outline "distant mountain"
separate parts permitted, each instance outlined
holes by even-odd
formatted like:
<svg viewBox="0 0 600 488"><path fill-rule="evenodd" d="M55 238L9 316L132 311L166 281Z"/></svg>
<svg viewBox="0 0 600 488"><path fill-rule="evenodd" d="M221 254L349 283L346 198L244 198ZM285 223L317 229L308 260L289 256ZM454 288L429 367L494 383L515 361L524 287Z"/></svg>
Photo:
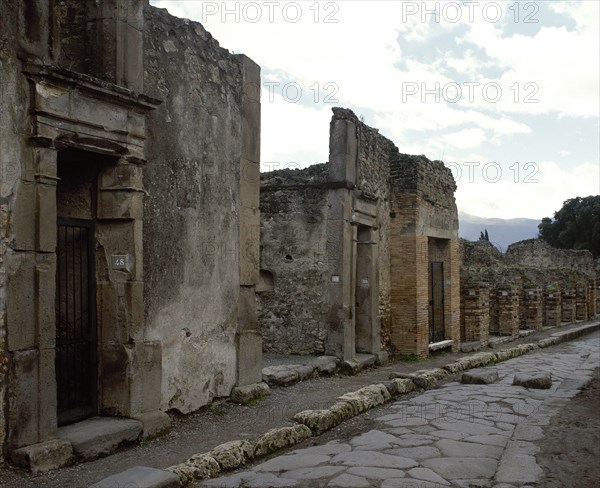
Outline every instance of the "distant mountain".
<svg viewBox="0 0 600 488"><path fill-rule="evenodd" d="M523 240L537 237L538 233L537 225L540 223L540 220L524 218L505 219L495 218L489 218L474 216L463 212L459 212L459 237L470 240L478 240L481 232L487 229L490 241L503 252L505 252L509 244Z"/></svg>

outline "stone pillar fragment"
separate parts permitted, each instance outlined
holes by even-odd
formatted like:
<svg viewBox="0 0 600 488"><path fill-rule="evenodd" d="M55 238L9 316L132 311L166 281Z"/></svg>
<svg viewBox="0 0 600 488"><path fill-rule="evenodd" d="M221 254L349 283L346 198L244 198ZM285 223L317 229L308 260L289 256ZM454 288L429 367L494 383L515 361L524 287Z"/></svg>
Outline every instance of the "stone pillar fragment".
<svg viewBox="0 0 600 488"><path fill-rule="evenodd" d="M489 300L490 294L488 282L467 282L461 284L461 323L464 333L463 341L468 342L478 341L483 346L487 346L489 339L490 313Z"/></svg>

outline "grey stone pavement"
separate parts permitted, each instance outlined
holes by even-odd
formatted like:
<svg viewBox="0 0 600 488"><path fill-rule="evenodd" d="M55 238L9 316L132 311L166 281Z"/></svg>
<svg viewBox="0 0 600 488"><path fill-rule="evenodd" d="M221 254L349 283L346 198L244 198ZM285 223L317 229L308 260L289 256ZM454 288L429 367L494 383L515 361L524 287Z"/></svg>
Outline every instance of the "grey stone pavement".
<svg viewBox="0 0 600 488"><path fill-rule="evenodd" d="M380 411L370 411L379 427L349 439L339 439L272 458L247 470L223 477L205 481L198 485L206 488L297 487L366 487L395 488L488 487L503 488L537 486L544 473L536 462L537 447L533 442L543 437L542 428L558 410L577 394L590 379L595 368L600 366L600 334L596 332L581 339L538 351L485 368L497 371L500 380L492 384L464 384L454 381L409 399L396 401ZM512 385L514 374L551 372L553 382L550 389L530 389Z"/></svg>

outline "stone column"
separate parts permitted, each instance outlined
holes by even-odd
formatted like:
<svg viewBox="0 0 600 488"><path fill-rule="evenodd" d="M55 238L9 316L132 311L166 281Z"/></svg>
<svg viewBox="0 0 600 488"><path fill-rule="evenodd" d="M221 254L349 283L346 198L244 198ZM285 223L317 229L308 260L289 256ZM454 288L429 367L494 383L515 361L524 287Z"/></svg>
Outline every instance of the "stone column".
<svg viewBox="0 0 600 488"><path fill-rule="evenodd" d="M464 342L470 342L478 341L483 346L487 346L489 339L490 311L489 304L489 283L485 282L467 282L461 284L461 307L462 311L461 316L461 320L464 330Z"/></svg>
<svg viewBox="0 0 600 488"><path fill-rule="evenodd" d="M591 279L588 283L588 319L592 319L595 318L598 312L597 306L596 285L596 281Z"/></svg>
<svg viewBox="0 0 600 488"><path fill-rule="evenodd" d="M521 328L525 330L540 330L542 327L543 316L542 309L542 293L540 288L527 288L522 290L521 296L523 315L521 324Z"/></svg>
<svg viewBox="0 0 600 488"><path fill-rule="evenodd" d="M491 292L492 306L492 310L490 328L490 334L506 336L518 337L519 333L519 295L517 287L513 285L500 284Z"/></svg>
<svg viewBox="0 0 600 488"><path fill-rule="evenodd" d="M543 295L543 326L548 327L556 327L561 325L561 295L560 290L546 290Z"/></svg>
<svg viewBox="0 0 600 488"><path fill-rule="evenodd" d="M571 286L567 285L565 289L563 289L562 296L562 302L561 321L564 323L572 323L576 321L575 310L576 307L575 302L575 290Z"/></svg>
<svg viewBox="0 0 600 488"><path fill-rule="evenodd" d="M262 381L262 336L258 324L255 288L259 280L260 214L259 210L260 174L260 142L261 120L260 87L260 67L245 55L238 56L242 71L243 94L242 105L242 141L240 163L240 218L239 258L240 266L240 288L238 300L238 330L236 336L237 362L237 386L253 384Z"/></svg>
<svg viewBox="0 0 600 488"><path fill-rule="evenodd" d="M588 296L587 287L587 283L578 283L576 289L576 321L582 321L587 320L588 316L587 303Z"/></svg>

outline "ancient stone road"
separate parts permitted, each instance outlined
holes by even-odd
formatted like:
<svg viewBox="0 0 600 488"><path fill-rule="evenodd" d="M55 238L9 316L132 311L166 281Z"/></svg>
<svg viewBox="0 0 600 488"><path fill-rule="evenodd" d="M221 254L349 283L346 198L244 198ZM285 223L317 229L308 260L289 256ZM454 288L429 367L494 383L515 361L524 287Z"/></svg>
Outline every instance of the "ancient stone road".
<svg viewBox="0 0 600 488"><path fill-rule="evenodd" d="M576 394L591 377L593 369L600 365L599 333L487 367L498 372L499 381L488 385L463 384L452 382L409 399L395 402L380 416L374 415L380 427L349 439L340 439L273 458L248 470L228 476L206 481L199 485L208 488L243 487L370 487L393 488L488 487L503 488L533 486L541 479L543 472L536 462L537 446L532 442L542 437L542 428L557 411ZM538 373L551 372L553 381L551 389L529 389L511 384L516 373Z"/></svg>

